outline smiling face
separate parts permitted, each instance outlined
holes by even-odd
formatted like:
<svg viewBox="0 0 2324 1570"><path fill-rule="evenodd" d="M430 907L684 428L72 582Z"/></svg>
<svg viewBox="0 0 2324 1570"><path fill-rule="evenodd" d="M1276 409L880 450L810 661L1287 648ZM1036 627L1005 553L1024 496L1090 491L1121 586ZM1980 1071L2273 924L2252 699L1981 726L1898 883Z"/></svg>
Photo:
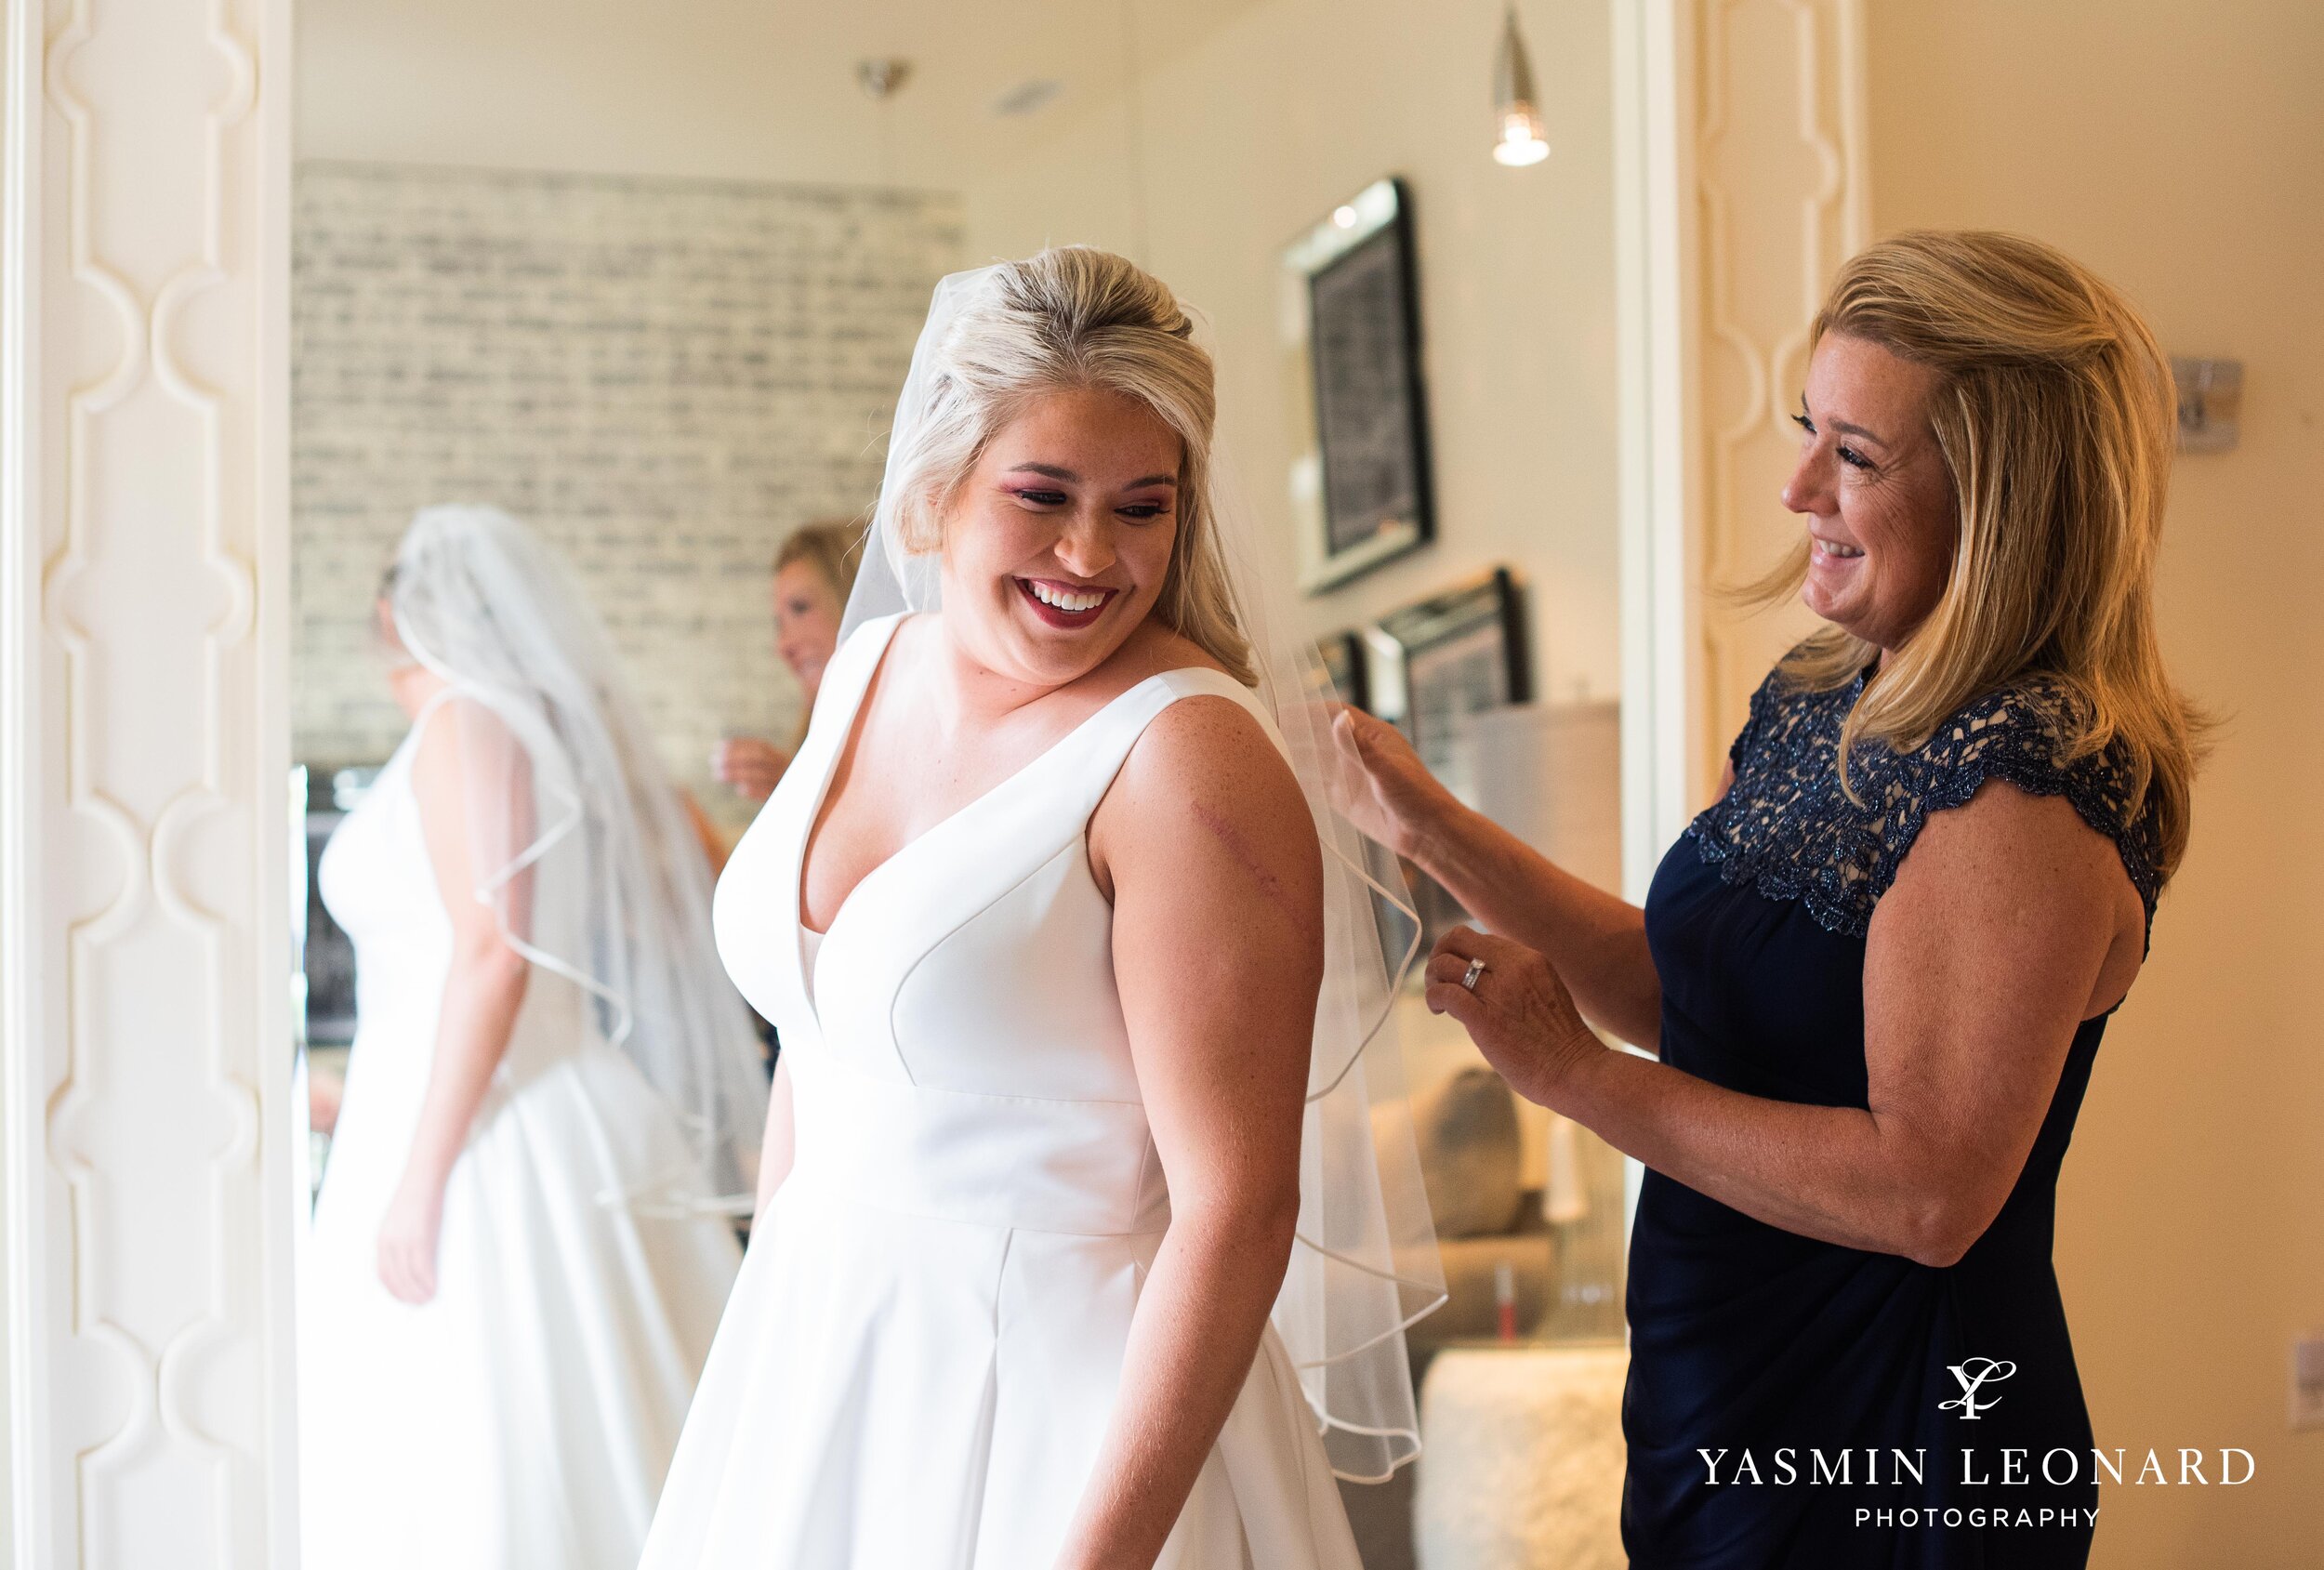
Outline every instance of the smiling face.
<svg viewBox="0 0 2324 1570"><path fill-rule="evenodd" d="M812 561L799 560L785 564L773 576L772 594L778 654L792 670L812 706L825 669L836 649L843 611L838 595L822 570Z"/></svg>
<svg viewBox="0 0 2324 1570"><path fill-rule="evenodd" d="M1896 650L1938 604L1950 569L1957 533L1955 490L1927 416L1935 373L1868 340L1828 332L1813 353L1797 422L1802 432L1800 460L1780 498L1788 509L1804 516L1812 552L1801 599L1818 615L1885 651Z"/></svg>
<svg viewBox="0 0 2324 1570"><path fill-rule="evenodd" d="M1073 389L1042 395L995 434L952 499L943 522L944 625L964 652L994 673L1040 687L1057 687L1089 673L1119 649L1155 605L1166 580L1178 531L1178 479L1182 446L1174 432L1146 406L1113 392Z"/></svg>

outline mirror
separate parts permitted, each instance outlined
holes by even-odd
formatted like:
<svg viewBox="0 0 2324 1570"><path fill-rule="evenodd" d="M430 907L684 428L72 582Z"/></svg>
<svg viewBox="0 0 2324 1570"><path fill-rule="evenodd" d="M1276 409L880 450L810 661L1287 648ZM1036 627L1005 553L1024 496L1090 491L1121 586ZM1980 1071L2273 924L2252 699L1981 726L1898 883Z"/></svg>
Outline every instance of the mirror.
<svg viewBox="0 0 2324 1570"><path fill-rule="evenodd" d="M1434 753L1489 812L1604 882L1618 868L1613 197L1604 17L1562 18L1541 86L1554 157L1530 170L1494 162L1488 91L1499 9L1331 7L1315 0L986 0L834 7L512 0L301 0L294 215L294 755L304 773L298 891L315 1207L300 1269L308 1563L330 1566L335 1545L423 1530L466 1550L493 1535L572 1545L564 1565L632 1565L740 1254L732 1218L652 1210L607 1233L602 1189L687 1127L620 1048L586 920L552 944L556 902L617 878L595 861L524 860L562 810L554 772L489 722L460 730L450 799L488 804L500 869L486 905L536 954L520 990L446 995L446 948L464 939L423 822L413 714L440 715L425 659L381 620L383 577L420 510L449 502L500 508L557 564L539 577L603 627L613 672L640 729L605 719L606 744L667 798L637 816L637 864L703 906L668 924L706 950L710 881L798 744L836 629L846 526L873 502L893 406L936 280L958 268L1072 241L1122 251L1202 310L1218 360L1221 445L1282 580L1301 584L1308 633L1364 662L1390 628L1481 576L1508 587L1526 679L1451 706ZM1416 1365L1453 1339L1618 1337L1622 1167L1594 1138L1507 1096L1464 1037L1407 997L1398 1018L1453 1300L1412 1333ZM460 1088L435 1073L456 1009L470 1032L595 1041L602 1060L544 1112L539 1062ZM1356 1509L1371 1570L1409 1563L1410 1529L1394 1503ZM1383 439L1370 515L1335 511L1367 437ZM1287 293L1287 258L1349 210L1352 244L1313 263ZM1403 356L1367 385L1367 341ZM479 797L473 777L499 745L504 770ZM724 981L711 1011L751 1025ZM508 1159L488 1179L479 1154L494 1132ZM437 1227L432 1280L412 1262Z"/></svg>

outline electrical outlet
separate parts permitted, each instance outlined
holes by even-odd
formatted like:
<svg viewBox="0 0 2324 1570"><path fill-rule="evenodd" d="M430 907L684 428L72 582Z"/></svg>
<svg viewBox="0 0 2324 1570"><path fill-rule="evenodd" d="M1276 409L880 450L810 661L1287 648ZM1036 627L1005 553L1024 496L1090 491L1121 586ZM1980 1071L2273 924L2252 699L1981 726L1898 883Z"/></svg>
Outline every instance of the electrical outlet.
<svg viewBox="0 0 2324 1570"><path fill-rule="evenodd" d="M2293 1430L2324 1429L2324 1331L2296 1339L2291 1346L2289 1421Z"/></svg>

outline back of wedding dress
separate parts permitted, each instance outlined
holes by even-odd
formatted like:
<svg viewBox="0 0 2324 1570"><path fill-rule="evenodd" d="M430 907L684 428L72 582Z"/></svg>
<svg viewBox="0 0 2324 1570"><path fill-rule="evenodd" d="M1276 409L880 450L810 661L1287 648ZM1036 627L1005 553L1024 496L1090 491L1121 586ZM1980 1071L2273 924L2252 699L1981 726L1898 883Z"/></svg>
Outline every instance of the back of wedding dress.
<svg viewBox="0 0 2324 1570"><path fill-rule="evenodd" d="M359 1020L341 1110L298 1270L302 1563L323 1570L632 1570L740 1256L729 1221L715 1211L703 1136L608 1027L616 1016L588 970L565 962L601 918L580 907L592 895L583 859L538 853L518 868L491 852L561 812L559 767L545 750L529 747L472 685L455 681L431 701L322 856L317 891L355 947ZM455 933L429 853L429 835L461 835L488 885L474 892L533 954L521 1008L443 1187L434 1295L420 1305L396 1300L381 1280L377 1236L408 1163L435 1062ZM413 761L429 736L455 749L463 790L448 823L424 823ZM682 862L654 875L687 882ZM656 1196L695 1197L693 1205L643 1203Z"/></svg>

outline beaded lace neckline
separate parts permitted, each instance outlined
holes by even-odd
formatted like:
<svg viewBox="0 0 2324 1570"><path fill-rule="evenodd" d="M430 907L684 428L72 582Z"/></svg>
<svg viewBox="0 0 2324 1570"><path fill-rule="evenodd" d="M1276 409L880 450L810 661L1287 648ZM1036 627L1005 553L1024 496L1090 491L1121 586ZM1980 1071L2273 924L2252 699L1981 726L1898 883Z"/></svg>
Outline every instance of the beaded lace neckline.
<svg viewBox="0 0 2324 1570"><path fill-rule="evenodd" d="M1689 825L1700 854L1729 884L1748 884L1770 899L1801 902L1816 924L1835 933L1860 936L1930 813L1966 804L1987 779L2000 779L2032 795L2064 795L2085 822L2115 843L2151 922L2159 884L2156 870L2159 851L2151 817L2136 816L2128 767L2116 749L2061 763L2059 716L2066 711L2067 693L2056 682L2036 678L1972 701L1941 726L1921 748L1901 754L1878 742L1857 745L1848 770L1858 801L1842 793L1837 759L1840 730L1866 686L1864 672L1844 687L1820 693L1792 688L1778 671L1752 697L1750 719L1730 751L1736 772L1730 791Z"/></svg>

